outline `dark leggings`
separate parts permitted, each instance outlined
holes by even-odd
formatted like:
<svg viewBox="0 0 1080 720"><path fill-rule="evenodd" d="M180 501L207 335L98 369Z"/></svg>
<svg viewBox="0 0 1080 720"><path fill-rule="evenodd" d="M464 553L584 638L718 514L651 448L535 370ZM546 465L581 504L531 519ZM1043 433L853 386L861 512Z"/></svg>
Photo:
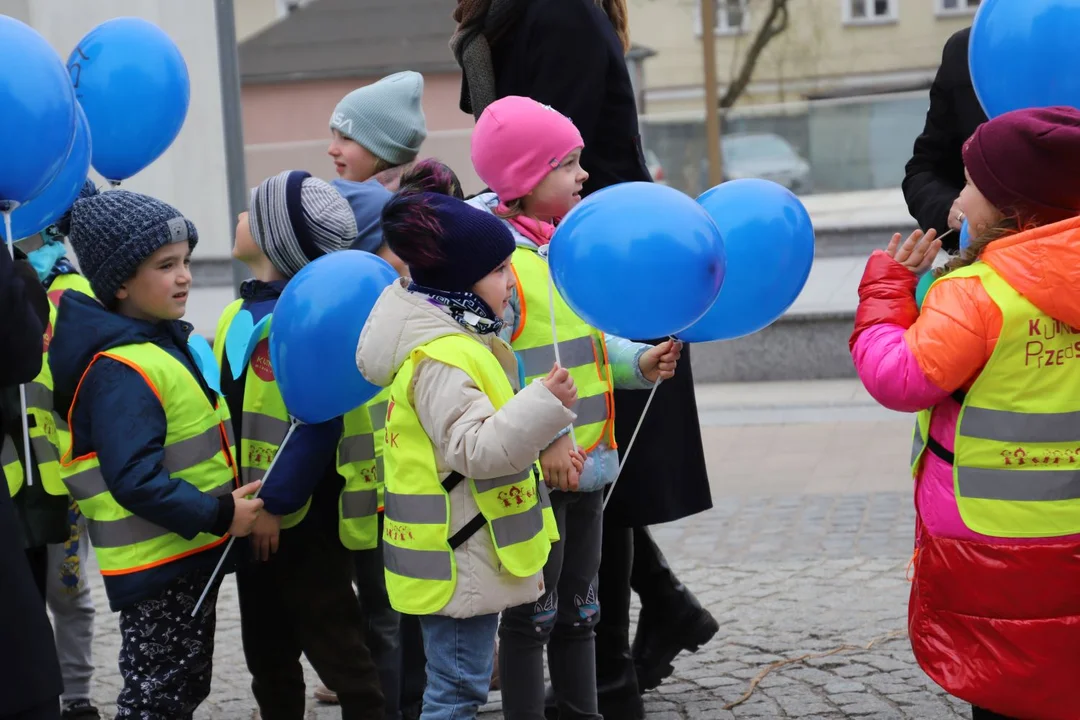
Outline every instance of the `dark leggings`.
<svg viewBox="0 0 1080 720"><path fill-rule="evenodd" d="M1016 720L1016 719L987 710L972 705L972 716L973 720Z"/></svg>

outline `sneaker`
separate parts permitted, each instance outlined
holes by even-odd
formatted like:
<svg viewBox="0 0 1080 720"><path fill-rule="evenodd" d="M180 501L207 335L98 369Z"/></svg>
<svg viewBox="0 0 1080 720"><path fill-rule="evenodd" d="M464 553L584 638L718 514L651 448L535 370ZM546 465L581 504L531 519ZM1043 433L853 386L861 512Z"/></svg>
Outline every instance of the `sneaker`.
<svg viewBox="0 0 1080 720"><path fill-rule="evenodd" d="M90 700L86 699L80 699L68 703L63 709L61 716L61 720L100 720L101 717L98 709L91 704Z"/></svg>
<svg viewBox="0 0 1080 720"><path fill-rule="evenodd" d="M336 693L323 684L319 684L314 691L314 698L319 702L327 704L340 704Z"/></svg>

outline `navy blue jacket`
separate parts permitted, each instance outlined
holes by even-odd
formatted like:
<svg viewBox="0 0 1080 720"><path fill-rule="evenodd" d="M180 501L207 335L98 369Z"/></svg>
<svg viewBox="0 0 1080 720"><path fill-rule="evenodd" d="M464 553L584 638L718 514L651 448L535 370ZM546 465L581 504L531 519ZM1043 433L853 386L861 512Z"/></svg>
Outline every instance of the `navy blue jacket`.
<svg viewBox="0 0 1080 720"><path fill-rule="evenodd" d="M96 451L106 484L116 501L128 510L190 540L203 531L223 536L233 520L233 496L215 498L177 477L171 477L163 465L167 424L163 407L153 391L135 370L109 358L100 358L86 374L72 418L73 457ZM186 345L192 326L180 321L146 322L111 312L85 294L70 292L62 295L48 359L54 380L54 405L66 417L78 384L96 353L127 344L154 343L176 358L197 380L211 403L215 396L201 375ZM131 574L105 576L105 587L113 611L157 595L171 580L198 569L214 568L223 546L156 567Z"/></svg>
<svg viewBox="0 0 1080 720"><path fill-rule="evenodd" d="M279 453L273 471L260 494L267 512L281 516L297 511L311 498L320 482L327 476L336 477L336 451L343 429L343 420L339 417L320 424L301 424L294 431L288 442ZM242 308L251 313L254 324L273 311L279 297L288 281L263 282L249 279L241 285ZM237 438L241 437L246 366L238 379L234 380L226 358L222 372L222 388L230 409Z"/></svg>

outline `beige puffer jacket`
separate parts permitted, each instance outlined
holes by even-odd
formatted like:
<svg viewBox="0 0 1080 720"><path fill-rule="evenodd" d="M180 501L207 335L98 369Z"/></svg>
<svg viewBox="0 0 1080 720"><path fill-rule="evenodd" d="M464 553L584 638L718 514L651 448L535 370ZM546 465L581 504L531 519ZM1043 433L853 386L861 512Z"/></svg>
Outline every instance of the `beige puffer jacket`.
<svg viewBox="0 0 1080 720"><path fill-rule="evenodd" d="M522 472L536 462L539 454L576 416L539 382L531 383L498 411L464 371L429 359L421 361L414 372L410 401L433 444L440 480L454 470L469 478L486 479ZM384 290L362 332L357 351L357 366L365 378L377 386L388 386L413 349L439 337L467 331L442 308L421 295L406 291L404 279ZM489 532L480 531L455 550L458 573L457 585L451 600L438 614L459 618L476 617L534 601L544 592L542 572L528 578L518 578L501 568ZM456 533L479 512L468 483L461 483L450 492L451 507L450 534ZM517 359L509 345L495 336L469 334L493 351L514 388L518 389Z"/></svg>

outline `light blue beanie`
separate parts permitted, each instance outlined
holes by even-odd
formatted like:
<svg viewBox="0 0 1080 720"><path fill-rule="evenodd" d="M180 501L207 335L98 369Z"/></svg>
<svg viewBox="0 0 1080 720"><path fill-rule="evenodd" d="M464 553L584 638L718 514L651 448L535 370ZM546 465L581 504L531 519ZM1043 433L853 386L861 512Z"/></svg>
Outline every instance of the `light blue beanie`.
<svg viewBox="0 0 1080 720"><path fill-rule="evenodd" d="M395 166L414 161L427 134L425 118L421 104L424 85L423 76L413 71L405 71L390 75L370 85L356 89L345 96L337 105L330 119L330 127L355 141L377 157Z"/></svg>

